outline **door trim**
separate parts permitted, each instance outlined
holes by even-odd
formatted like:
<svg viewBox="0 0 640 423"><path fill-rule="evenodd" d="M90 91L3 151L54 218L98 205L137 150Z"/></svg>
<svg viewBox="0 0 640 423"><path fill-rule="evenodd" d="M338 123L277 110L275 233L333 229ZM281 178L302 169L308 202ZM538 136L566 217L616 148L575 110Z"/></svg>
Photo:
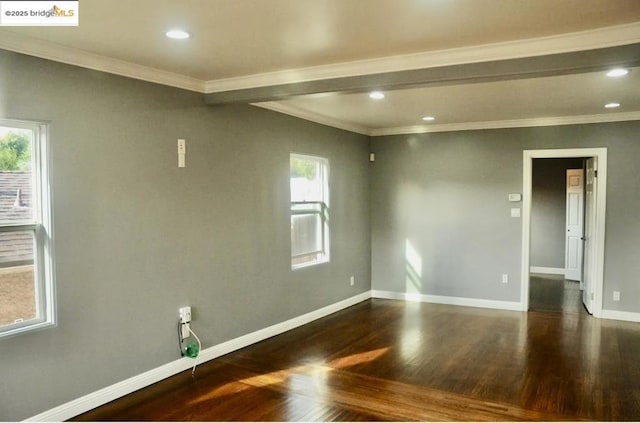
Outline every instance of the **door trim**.
<svg viewBox="0 0 640 423"><path fill-rule="evenodd" d="M594 273L594 285L593 316L602 318L602 309L604 270L606 195L607 167L607 148L581 148L577 149L523 150L523 199L522 222L521 293L521 305L523 311L528 311L529 305L530 238L531 226L532 163L534 158L564 158L597 157L598 167L598 175L596 179L597 196L594 206L595 221L593 265Z"/></svg>

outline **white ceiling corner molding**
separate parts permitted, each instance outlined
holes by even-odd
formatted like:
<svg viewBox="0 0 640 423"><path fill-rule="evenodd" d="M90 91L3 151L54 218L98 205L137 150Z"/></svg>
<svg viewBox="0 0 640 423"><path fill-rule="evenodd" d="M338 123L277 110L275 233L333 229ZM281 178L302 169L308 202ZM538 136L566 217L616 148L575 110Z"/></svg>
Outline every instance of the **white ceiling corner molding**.
<svg viewBox="0 0 640 423"><path fill-rule="evenodd" d="M530 127L553 126L581 124L631 121L640 120L640 112L624 112L622 113L615 113L588 115L535 118L494 121L474 122L444 124L408 126L404 127L373 129L368 132L370 136L404 135L411 134L474 130L496 129Z"/></svg>
<svg viewBox="0 0 640 423"><path fill-rule="evenodd" d="M0 38L0 49L3 49L62 63L150 82L197 92L204 93L205 81L178 74L116 59L77 49L67 47L46 41L9 32L3 32Z"/></svg>
<svg viewBox="0 0 640 423"><path fill-rule="evenodd" d="M593 49L621 46L640 42L640 21L628 24L606 27L590 30L535 38L433 51L316 66L206 81L205 92L211 93L328 79L355 76L465 64L532 57L542 55L567 53Z"/></svg>
<svg viewBox="0 0 640 423"><path fill-rule="evenodd" d="M341 121L318 114L299 108L277 102L263 102L259 103L252 103L252 105L292 116L324 125L357 133L364 135L371 135L369 130L365 127Z"/></svg>

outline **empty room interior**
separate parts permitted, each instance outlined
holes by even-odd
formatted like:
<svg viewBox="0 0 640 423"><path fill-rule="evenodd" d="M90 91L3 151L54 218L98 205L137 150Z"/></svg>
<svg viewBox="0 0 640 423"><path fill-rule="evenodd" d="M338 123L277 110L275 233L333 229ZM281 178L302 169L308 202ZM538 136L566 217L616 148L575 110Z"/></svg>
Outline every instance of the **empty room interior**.
<svg viewBox="0 0 640 423"><path fill-rule="evenodd" d="M132 420L261 421L479 421L640 420L640 2L636 0L425 0L421 1L359 0L135 0L0 2L0 421Z"/></svg>

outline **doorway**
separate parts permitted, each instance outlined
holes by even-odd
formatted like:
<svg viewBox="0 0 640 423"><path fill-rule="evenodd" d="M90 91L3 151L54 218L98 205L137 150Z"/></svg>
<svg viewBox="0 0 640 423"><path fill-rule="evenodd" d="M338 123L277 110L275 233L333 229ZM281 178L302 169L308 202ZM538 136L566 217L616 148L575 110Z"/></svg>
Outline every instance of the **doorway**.
<svg viewBox="0 0 640 423"><path fill-rule="evenodd" d="M521 282L521 306L524 311L529 310L530 301L531 251L531 219L533 175L533 160L540 158L592 158L591 162L591 195L586 208L587 219L591 219L592 223L589 228L589 232L584 237L585 252L584 273L584 290L583 301L586 308L596 317L601 317L602 309L604 246L605 229L604 225L606 198L606 190L607 148L594 148L590 149L524 150L523 155L523 232Z"/></svg>
<svg viewBox="0 0 640 423"><path fill-rule="evenodd" d="M537 311L552 311L568 313L581 313L584 309L582 302L582 261L584 218L584 170L586 163L586 158L534 158L532 168L531 223L529 309Z"/></svg>

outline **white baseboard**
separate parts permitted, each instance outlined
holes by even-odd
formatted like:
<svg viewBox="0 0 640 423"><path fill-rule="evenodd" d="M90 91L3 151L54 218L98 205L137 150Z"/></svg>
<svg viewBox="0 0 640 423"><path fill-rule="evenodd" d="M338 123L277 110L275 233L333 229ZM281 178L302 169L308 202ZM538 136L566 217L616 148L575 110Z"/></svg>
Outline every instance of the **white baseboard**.
<svg viewBox="0 0 640 423"><path fill-rule="evenodd" d="M601 318L615 320L619 320L633 322L640 322L640 313L632 312L628 312L612 310L606 310L602 309Z"/></svg>
<svg viewBox="0 0 640 423"><path fill-rule="evenodd" d="M121 397L188 369L194 365L193 359L181 358L174 361L112 385L71 401L27 419L27 421L64 421ZM202 350L198 360L200 364L290 330L326 316L371 298L371 291L367 291L358 295L291 319Z"/></svg>
<svg viewBox="0 0 640 423"><path fill-rule="evenodd" d="M566 272L564 268L560 268L542 267L531 266L530 268L530 272L533 273L546 274L561 275L565 275Z"/></svg>
<svg viewBox="0 0 640 423"><path fill-rule="evenodd" d="M470 298L432 295L416 294L399 292L372 290L371 293L372 298L377 298L410 301L432 303L452 305L485 308L518 311L523 311L522 303L517 302L501 301Z"/></svg>

